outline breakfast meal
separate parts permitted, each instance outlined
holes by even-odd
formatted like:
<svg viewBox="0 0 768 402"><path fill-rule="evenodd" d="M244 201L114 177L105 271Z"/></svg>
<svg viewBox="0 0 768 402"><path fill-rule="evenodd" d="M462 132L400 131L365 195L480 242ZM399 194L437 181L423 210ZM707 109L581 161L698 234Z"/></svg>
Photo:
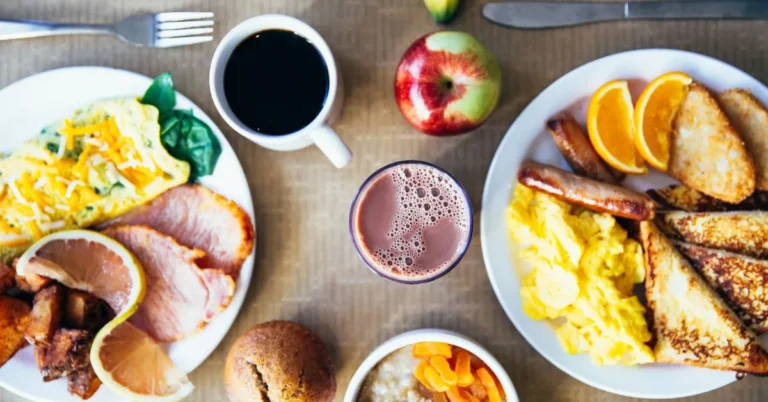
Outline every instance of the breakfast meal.
<svg viewBox="0 0 768 402"><path fill-rule="evenodd" d="M437 278L455 265L462 257L471 239L473 217L471 207L462 187L453 177L435 166L422 162L406 161L391 165L373 174L363 185L353 203L350 215L350 228L354 242L363 260L376 272L382 276L407 283L418 283Z"/></svg>
<svg viewBox="0 0 768 402"><path fill-rule="evenodd" d="M694 395L748 375L768 376L768 339L768 108L768 88L727 64L686 52L654 51L603 58L557 79L517 116L490 167L482 202L482 250L492 287L520 334L556 366L593 387L632 397L673 398ZM6 110L22 97L34 100L7 114L7 141L0 154L0 386L31 400L183 401L196 389L189 376L220 343L234 322L251 280L256 238L249 183L230 145L201 109L176 92L170 72L159 75L148 86L143 75L82 66L75 75L46 75L42 91L27 83L1 92ZM334 129L346 95L370 110L391 56L388 50L372 61L363 53L336 59L318 31L294 17L269 13L242 21L219 41L207 78L214 106L233 131L266 148L285 152L315 145L340 169L350 161L351 153ZM405 285L427 283L448 274L467 254L475 230L473 200L455 176L431 162L404 159L376 169L359 187L349 210L349 234L361 261L380 277ZM362 321L355 300L310 300L319 293L363 288L329 271L301 286L300 300L278 288L270 311L299 318L346 303L354 331L344 331L317 313L318 333L292 320L261 322L234 339L215 381L225 388L211 399L238 402L330 402L338 399L335 357L358 358L359 353L337 353L323 340L338 336L340 346L395 329L413 325L384 310ZM443 329L418 329L393 337L369 354L346 385L349 360L340 362L344 402L519 402L509 374L491 354L469 338ZM422 35L405 49L388 84L399 112L414 130L437 138L468 133L488 122L502 98L502 69L492 51L467 32L440 30ZM110 25L1 21L0 40L63 33L111 33L132 44L159 48L213 41L213 12L139 14ZM530 28L544 16L567 20L588 4L512 4L488 4L481 14L489 20L522 18ZM490 143L473 141L450 142L416 155L460 159ZM446 24L456 17L462 0L422 0L435 23ZM282 217L296 218L293 196L312 198L318 192L301 190L258 204L285 209L271 223L289 225ZM327 258L308 262L281 251L262 259L264 264L287 258L293 267L328 270ZM366 27L352 26L330 43L347 50L369 45L355 36ZM510 84L515 102L527 100L526 69L521 69ZM302 275L288 271L257 278L267 286ZM367 7L353 7L341 17L371 20ZM344 90L342 70L355 69L354 94ZM632 2L614 5L630 19L643 10ZM316 171L305 177L292 171L284 178L318 182ZM401 43L402 35L380 35L379 42ZM320 222L305 212L298 215L324 228L333 215ZM373 16L388 32L401 26ZM313 255L340 248L321 243ZM528 43L509 54L525 58ZM673 64L691 72L665 72ZM295 241L276 237L268 246ZM506 104L505 115L523 108Z"/></svg>
<svg viewBox="0 0 768 402"><path fill-rule="evenodd" d="M483 361L464 349L443 342L422 342L398 349L382 359L368 375L356 399L359 402L500 402L507 401L504 390L492 371Z"/></svg>
<svg viewBox="0 0 768 402"><path fill-rule="evenodd" d="M508 209L507 225L510 237L522 246L519 257L530 263L519 288L523 311L534 320L551 320L563 348L570 354L587 353L595 364L626 364L673 363L760 375L768 375L768 352L757 337L768 330L768 299L765 290L768 250L768 202L763 189L767 110L747 91L735 88L716 95L683 73L667 73L649 82L633 106L627 81L617 80L605 84L592 96L586 118L589 142L575 117L562 113L544 124L573 173L531 161L523 161L516 176L518 181ZM650 190L647 196L623 187L611 169L638 176L647 172L646 164L684 183ZM623 226L635 231L636 227L615 218L628 218L639 222L639 242L629 237ZM644 284L644 297L639 299L635 285Z"/></svg>
<svg viewBox="0 0 768 402"><path fill-rule="evenodd" d="M256 325L238 338L228 353L224 368L224 382L229 400L233 402L267 402L271 401L294 402L329 402L333 400L336 392L335 370L329 353L322 340L308 329L296 323L285 321L273 321Z"/></svg>
<svg viewBox="0 0 768 402"><path fill-rule="evenodd" d="M65 378L71 394L87 400L102 386L134 401L157 398L182 399L195 388L167 355L161 343L176 342L198 333L230 304L242 264L253 249L254 231L251 219L239 205L193 181L212 173L222 148L207 125L186 110L175 109L175 92L169 73L156 78L143 97L100 100L76 111L73 115L46 128L0 161L0 293L0 365L29 343L34 349L35 360L44 382Z"/></svg>

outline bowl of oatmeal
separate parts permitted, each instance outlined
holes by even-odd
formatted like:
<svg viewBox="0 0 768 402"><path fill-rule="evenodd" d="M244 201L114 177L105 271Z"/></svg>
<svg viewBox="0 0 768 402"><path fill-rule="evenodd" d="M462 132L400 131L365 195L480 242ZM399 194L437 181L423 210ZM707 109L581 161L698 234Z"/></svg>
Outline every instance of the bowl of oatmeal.
<svg viewBox="0 0 768 402"><path fill-rule="evenodd" d="M499 362L485 349L476 342L455 332L436 329L423 329L403 333L388 340L375 349L363 362L354 375L345 394L344 402L518 402L517 394L510 378Z"/></svg>

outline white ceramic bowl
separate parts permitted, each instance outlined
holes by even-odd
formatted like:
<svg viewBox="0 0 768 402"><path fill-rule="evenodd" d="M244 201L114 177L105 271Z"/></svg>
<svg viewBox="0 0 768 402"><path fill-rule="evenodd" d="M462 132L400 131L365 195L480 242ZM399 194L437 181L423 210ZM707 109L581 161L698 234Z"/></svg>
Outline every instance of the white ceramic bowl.
<svg viewBox="0 0 768 402"><path fill-rule="evenodd" d="M375 349L371 353L362 363L352 378L344 396L344 402L355 402L365 380L370 371L384 358L400 348L420 342L444 342L465 349L479 358L491 369L498 379L505 393L508 402L519 402L515 388L508 374L498 361L484 348L472 339L451 331L438 329L421 329L403 333L392 338L383 343Z"/></svg>

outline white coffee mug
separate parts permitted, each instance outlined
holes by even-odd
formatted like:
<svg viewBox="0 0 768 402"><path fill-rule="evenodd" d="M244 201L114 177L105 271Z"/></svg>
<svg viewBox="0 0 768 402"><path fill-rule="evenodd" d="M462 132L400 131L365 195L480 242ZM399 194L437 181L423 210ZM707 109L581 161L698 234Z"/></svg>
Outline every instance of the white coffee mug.
<svg viewBox="0 0 768 402"><path fill-rule="evenodd" d="M341 76L330 48L318 32L305 23L295 18L283 15L271 14L253 17L242 22L233 28L221 41L214 54L209 73L209 83L215 106L224 119L234 130L254 142L266 148L279 151L292 151L316 144L335 166L340 168L348 164L352 157L351 152L330 125L341 112L343 104L343 89ZM324 60L329 74L328 92L322 109L312 122L298 131L283 135L269 135L253 130L241 122L235 115L230 107L224 94L224 73L226 65L233 51L242 41L258 32L274 29L287 30L302 36L315 46Z"/></svg>

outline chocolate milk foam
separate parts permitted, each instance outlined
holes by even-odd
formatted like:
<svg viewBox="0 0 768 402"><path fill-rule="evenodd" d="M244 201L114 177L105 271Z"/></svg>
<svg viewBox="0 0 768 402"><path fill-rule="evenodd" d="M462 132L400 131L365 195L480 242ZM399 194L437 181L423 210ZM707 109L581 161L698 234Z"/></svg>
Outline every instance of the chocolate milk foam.
<svg viewBox="0 0 768 402"><path fill-rule="evenodd" d="M376 269L389 276L393 276L408 281L416 281L430 278L449 267L459 258L468 241L470 210L462 190L454 180L441 171L427 165L415 164L400 164L381 172L369 181L361 191L354 217L354 235L361 253Z"/></svg>

